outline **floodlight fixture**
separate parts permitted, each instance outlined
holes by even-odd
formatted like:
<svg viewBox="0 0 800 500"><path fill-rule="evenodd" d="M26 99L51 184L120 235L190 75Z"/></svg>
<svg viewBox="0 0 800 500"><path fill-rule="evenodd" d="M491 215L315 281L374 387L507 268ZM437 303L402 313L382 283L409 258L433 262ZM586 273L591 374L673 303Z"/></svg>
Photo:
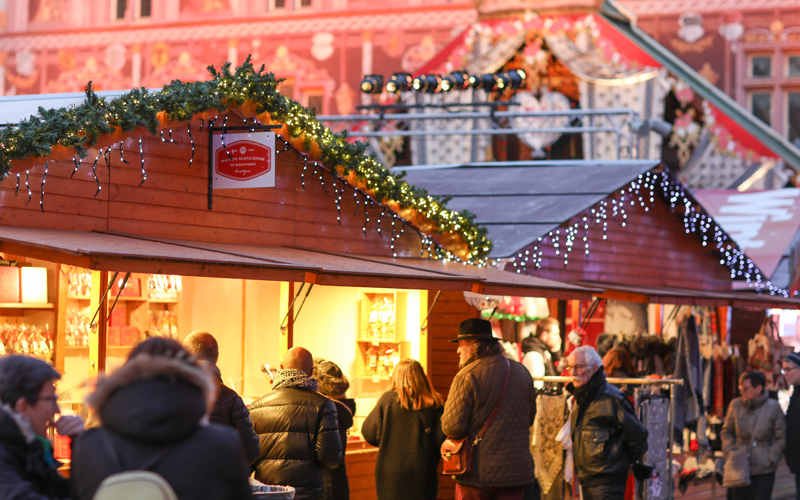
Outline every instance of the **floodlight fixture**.
<svg viewBox="0 0 800 500"><path fill-rule="evenodd" d="M386 90L393 93L407 91L412 89L412 85L413 81L411 76L409 73L399 72L393 74L390 78L386 85Z"/></svg>
<svg viewBox="0 0 800 500"><path fill-rule="evenodd" d="M368 94L380 94L383 89L383 75L369 74L371 75L365 75L361 83L361 91Z"/></svg>

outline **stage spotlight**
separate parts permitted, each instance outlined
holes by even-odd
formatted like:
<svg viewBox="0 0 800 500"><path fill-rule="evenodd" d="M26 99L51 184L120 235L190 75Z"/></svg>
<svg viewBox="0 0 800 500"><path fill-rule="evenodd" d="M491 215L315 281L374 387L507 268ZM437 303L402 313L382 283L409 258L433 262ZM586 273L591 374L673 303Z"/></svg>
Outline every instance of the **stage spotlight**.
<svg viewBox="0 0 800 500"><path fill-rule="evenodd" d="M498 76L494 74L484 74L480 76L480 82L479 87L488 92L498 90Z"/></svg>
<svg viewBox="0 0 800 500"><path fill-rule="evenodd" d="M413 89L425 93L438 93L441 89L441 78L437 75L427 74L429 75L421 75L413 79Z"/></svg>
<svg viewBox="0 0 800 500"><path fill-rule="evenodd" d="M527 78L525 71L521 69L519 69L508 72L511 80L511 89L519 89L525 87Z"/></svg>
<svg viewBox="0 0 800 500"><path fill-rule="evenodd" d="M376 75L365 75L361 83L361 88L362 92L370 94L380 94L383 89L383 75Z"/></svg>
<svg viewBox="0 0 800 500"><path fill-rule="evenodd" d="M463 72L452 72L447 76L442 79L442 91L460 90L464 90L469 87L469 75Z"/></svg>
<svg viewBox="0 0 800 500"><path fill-rule="evenodd" d="M409 73L401 73L394 73L390 78L386 85L386 90L393 93L407 91L412 89L412 79Z"/></svg>

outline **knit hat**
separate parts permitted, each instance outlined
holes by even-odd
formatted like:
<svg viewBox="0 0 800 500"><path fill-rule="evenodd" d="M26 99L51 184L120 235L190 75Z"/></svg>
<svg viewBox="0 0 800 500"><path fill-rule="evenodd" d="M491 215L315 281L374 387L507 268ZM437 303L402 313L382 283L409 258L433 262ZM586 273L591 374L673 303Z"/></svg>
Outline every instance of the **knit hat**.
<svg viewBox="0 0 800 500"><path fill-rule="evenodd" d="M800 367L800 353L794 352L792 352L784 358L784 361L790 361L796 365L796 366Z"/></svg>

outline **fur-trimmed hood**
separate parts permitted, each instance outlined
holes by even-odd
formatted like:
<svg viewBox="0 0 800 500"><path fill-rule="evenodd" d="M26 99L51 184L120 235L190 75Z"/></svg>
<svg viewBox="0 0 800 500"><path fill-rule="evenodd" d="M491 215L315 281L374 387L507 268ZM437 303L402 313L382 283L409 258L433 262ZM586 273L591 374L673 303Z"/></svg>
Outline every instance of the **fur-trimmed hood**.
<svg viewBox="0 0 800 500"><path fill-rule="evenodd" d="M129 438L151 442L166 442L181 438L196 429L200 422L212 409L217 397L217 387L207 368L194 366L178 359L142 354L130 360L112 374L99 380L97 388L87 399L88 404L95 409L103 425Z"/></svg>

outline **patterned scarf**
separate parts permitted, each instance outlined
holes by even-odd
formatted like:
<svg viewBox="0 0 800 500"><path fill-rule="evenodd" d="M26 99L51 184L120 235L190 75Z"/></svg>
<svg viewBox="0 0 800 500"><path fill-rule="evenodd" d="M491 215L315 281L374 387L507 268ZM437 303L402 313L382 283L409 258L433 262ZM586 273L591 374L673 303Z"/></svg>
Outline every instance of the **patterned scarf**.
<svg viewBox="0 0 800 500"><path fill-rule="evenodd" d="M273 386L273 390L284 388L306 389L307 390L318 391L318 381L308 376L304 371L297 369L282 369L277 372Z"/></svg>

